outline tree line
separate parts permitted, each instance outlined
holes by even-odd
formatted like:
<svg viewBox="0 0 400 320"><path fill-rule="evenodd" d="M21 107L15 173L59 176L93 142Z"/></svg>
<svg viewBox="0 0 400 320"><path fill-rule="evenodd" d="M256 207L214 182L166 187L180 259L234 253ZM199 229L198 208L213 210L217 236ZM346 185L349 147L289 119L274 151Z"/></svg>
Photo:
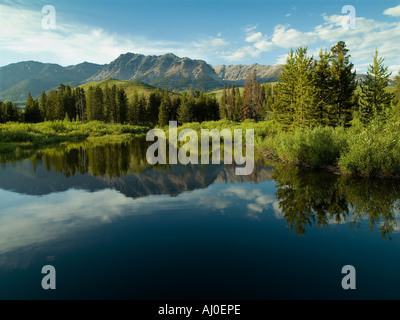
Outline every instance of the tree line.
<svg viewBox="0 0 400 320"><path fill-rule="evenodd" d="M242 121L248 119L254 119L255 121L264 120L270 111L275 98L272 84L266 84L260 85L257 79L256 71L253 71L248 74L245 81L245 85L242 94L238 87L233 86L224 87L219 107L220 111L220 118L235 121Z"/></svg>
<svg viewBox="0 0 400 320"><path fill-rule="evenodd" d="M275 100L272 106L275 119L284 127L289 128L300 126L349 126L355 115L365 124L376 118L384 119L399 105L400 81L396 78L398 82L395 94L388 92L389 78L391 74L383 64L384 58L379 57L377 48L373 58L373 63L369 66L366 78L360 81L360 91L356 90L359 85L356 79L356 73L350 60L349 52L344 42L340 41L329 50L320 50L319 61L307 55L307 47L299 47L296 51L292 49L289 53L278 82L274 88Z"/></svg>
<svg viewBox="0 0 400 320"><path fill-rule="evenodd" d="M6 112L1 111L1 122L16 121L31 123L36 123L44 121L64 120L85 122L92 121L101 121L107 123L114 123L159 126L167 125L170 120L176 120L181 124L194 121L199 122L213 120L219 120L219 104L214 95L209 95L205 93L191 90L182 94L172 93L166 90L156 89L146 96L144 93L139 94L135 88L130 101L124 88L114 85L110 87L90 86L86 91L80 87L72 89L67 85L62 84L56 89L52 89L47 93L43 91L38 99L33 99L29 92L24 112L18 111L17 106L8 102L2 106Z"/></svg>

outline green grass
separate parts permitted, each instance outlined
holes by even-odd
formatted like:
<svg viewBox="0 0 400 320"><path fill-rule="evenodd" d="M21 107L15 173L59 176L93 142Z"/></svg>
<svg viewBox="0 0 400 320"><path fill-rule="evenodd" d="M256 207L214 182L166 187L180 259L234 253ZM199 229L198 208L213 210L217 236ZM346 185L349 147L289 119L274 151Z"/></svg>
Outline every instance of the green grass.
<svg viewBox="0 0 400 320"><path fill-rule="evenodd" d="M241 129L244 137L247 129L253 129L255 134L255 148L256 154L262 154L264 158L289 164L306 166L316 168L332 168L345 175L377 176L384 177L400 177L400 120L392 119L383 123L373 122L365 127L355 120L351 128L335 127L298 128L291 132L284 131L272 120L256 122L249 120L240 123L224 120L199 123L189 123L179 127L178 132L184 129L194 129L199 135L202 129L232 130ZM150 128L137 126L116 124L107 124L99 122L91 122L84 124L78 122L57 121L35 124L12 123L0 124L0 163L45 147L54 146L64 142L80 142L85 141L103 143L123 141L133 136L146 134ZM162 128L168 136L168 125Z"/></svg>
<svg viewBox="0 0 400 320"><path fill-rule="evenodd" d="M178 131L191 128L198 132L202 129L216 129L221 130L225 128L232 129L254 129L255 135L255 150L270 160L296 165L333 170L345 175L358 175L368 177L400 177L400 120L390 120L385 123L374 122L365 127L355 122L351 128L335 127L298 128L291 132L282 131L274 121L264 121L256 123L252 121L246 121L242 123L231 122L222 120L217 122L191 123L179 127ZM162 129L167 130L167 126Z"/></svg>
<svg viewBox="0 0 400 320"><path fill-rule="evenodd" d="M142 135L148 132L149 128L139 126L116 124L107 124L95 121L84 124L78 122L58 121L46 122L36 124L14 123L0 124L0 159L5 157L14 156L22 151L26 152L35 150L46 147L58 145L63 142L72 142L90 140L88 141L99 140L105 140L109 141L125 139L137 135Z"/></svg>

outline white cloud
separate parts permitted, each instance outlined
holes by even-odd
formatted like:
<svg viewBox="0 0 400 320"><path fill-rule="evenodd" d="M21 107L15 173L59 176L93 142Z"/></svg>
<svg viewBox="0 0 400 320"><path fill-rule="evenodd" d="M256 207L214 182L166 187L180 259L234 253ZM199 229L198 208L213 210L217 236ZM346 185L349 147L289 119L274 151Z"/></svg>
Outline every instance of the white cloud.
<svg viewBox="0 0 400 320"><path fill-rule="evenodd" d="M42 20L45 15L40 12L0 4L0 44L1 54L0 65L26 60L32 60L56 63L63 65L68 65L80 63L84 61L103 64L113 60L123 53L130 52L153 55L158 55L172 52L180 56L187 56L193 58L206 59L218 53L222 49L230 44L222 38L220 33L215 37L210 37L203 40L194 40L190 42L170 41L151 39L140 36L111 33L101 28L97 28L79 23L73 23L63 24L57 20L55 30L42 30Z"/></svg>
<svg viewBox="0 0 400 320"><path fill-rule="evenodd" d="M257 28L257 26L248 26L244 28L245 32L247 33L251 32Z"/></svg>
<svg viewBox="0 0 400 320"><path fill-rule="evenodd" d="M400 57L398 54L398 45L400 37L400 22L384 22L362 17L356 17L356 28L353 30L347 30L342 27L342 22L345 16L343 15L333 15L329 16L324 13L321 15L323 19L322 23L307 31L301 31L294 28L289 25L276 25L271 36L269 37L260 31L256 32L256 27L245 28L245 41L253 44L240 47L225 55L227 60L238 61L250 57L259 57L262 53L274 50L295 48L299 46L307 46L309 49L309 53L317 57L321 47L329 49L333 45L339 41L345 41L352 57L352 61L355 65L357 72L366 72L367 67L372 61L372 56L376 47L379 49L380 56L385 57L385 63L391 71L396 71L400 63ZM385 14L395 15L400 14L400 6L384 10ZM280 54L276 62L278 64L285 64L287 54Z"/></svg>
<svg viewBox="0 0 400 320"><path fill-rule="evenodd" d="M274 33L272 37L272 42L278 47L284 48L288 48L295 47L303 45L308 45L316 42L317 40L315 33L310 32L304 33L292 28L289 28L289 26L277 25L274 30Z"/></svg>
<svg viewBox="0 0 400 320"><path fill-rule="evenodd" d="M255 42L261 38L262 38L262 33L260 32L255 32L257 33L253 33L247 36L245 40L247 42Z"/></svg>
<svg viewBox="0 0 400 320"><path fill-rule="evenodd" d="M201 41L196 44L195 44L200 52L208 52L212 51L213 52L221 50L229 46L231 44L230 43L223 39L219 33L217 37L209 37L208 39Z"/></svg>
<svg viewBox="0 0 400 320"><path fill-rule="evenodd" d="M389 8L383 11L385 12L382 12L386 15L389 15L395 17L400 17L400 5L392 8Z"/></svg>
<svg viewBox="0 0 400 320"><path fill-rule="evenodd" d="M251 46L246 46L237 49L224 55L224 57L226 60L235 62L240 61L249 57L257 57L260 55L261 51Z"/></svg>

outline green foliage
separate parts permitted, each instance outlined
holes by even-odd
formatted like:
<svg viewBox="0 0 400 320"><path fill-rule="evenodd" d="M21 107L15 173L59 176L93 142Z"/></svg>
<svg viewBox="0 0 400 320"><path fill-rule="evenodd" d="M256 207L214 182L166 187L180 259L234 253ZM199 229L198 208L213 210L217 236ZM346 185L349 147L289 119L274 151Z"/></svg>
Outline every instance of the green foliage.
<svg viewBox="0 0 400 320"><path fill-rule="evenodd" d="M56 145L61 142L70 141L81 141L86 139L115 136L138 135L147 133L150 128L130 125L112 124L108 124L95 121L83 124L75 121L57 121L49 122L34 123L14 123L0 124L0 142L1 146L0 151L3 152L16 151L23 143L24 149L30 149L39 148L50 145Z"/></svg>
<svg viewBox="0 0 400 320"><path fill-rule="evenodd" d="M282 161L297 164L305 164L313 167L317 167L331 165L335 165L341 153L346 147L345 133L343 128L321 127L317 127L312 129L308 128L298 128L293 132L280 132L270 140L269 147Z"/></svg>
<svg viewBox="0 0 400 320"><path fill-rule="evenodd" d="M299 47L296 51L292 49L289 53L278 82L275 88L276 98L272 106L275 118L283 128L290 129L300 126L308 126L329 125L334 126L343 125L348 126L355 107L355 100L354 93L356 88L355 75L352 71L353 66L349 59L348 51L344 42L340 41L337 45L332 47L330 53L321 51L319 56L320 60L316 61L311 57L307 57L307 48Z"/></svg>
<svg viewBox="0 0 400 320"><path fill-rule="evenodd" d="M33 99L30 93L29 93L26 105L24 114L24 118L25 122L30 123L37 123L41 121L42 119L38 101Z"/></svg>
<svg viewBox="0 0 400 320"><path fill-rule="evenodd" d="M360 108L361 118L364 123L369 123L372 119L377 117L381 118L385 116L391 105L393 95L385 90L389 82L389 78L391 74L383 64L384 59L381 57L378 58L378 51L376 48L373 60L373 64L369 66L366 80L363 81L363 86L361 86L362 93L361 95Z"/></svg>
<svg viewBox="0 0 400 320"><path fill-rule="evenodd" d="M398 121L390 121L383 124L377 121L372 121L369 125L357 132L350 129L347 136L348 148L341 156L339 163L339 167L345 172L349 173L360 174L365 176L380 175L400 175L400 122Z"/></svg>

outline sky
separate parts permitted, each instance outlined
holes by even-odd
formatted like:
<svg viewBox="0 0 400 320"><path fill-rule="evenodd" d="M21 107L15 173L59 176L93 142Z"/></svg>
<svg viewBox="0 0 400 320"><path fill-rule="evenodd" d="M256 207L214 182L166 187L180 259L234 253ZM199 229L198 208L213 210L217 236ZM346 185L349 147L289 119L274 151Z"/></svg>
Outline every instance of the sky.
<svg viewBox="0 0 400 320"><path fill-rule="evenodd" d="M178 56L206 60L210 65L254 64L272 65L285 63L287 53L292 48L307 46L309 54L317 58L321 48L328 49L339 41L345 41L353 62L358 73L365 73L376 48L394 76L400 69L400 1L370 0L214 0L115 0L111 1L97 0L44 1L0 0L0 66L28 60L59 64L63 66L77 64L85 61L102 64L110 63L121 54L129 52L151 55L160 55L172 52ZM342 13L344 5L352 5L355 11L354 28L349 27L349 11ZM56 19L50 20L50 11L41 12L45 5L54 6ZM54 22L54 28L43 27L43 23Z"/></svg>

